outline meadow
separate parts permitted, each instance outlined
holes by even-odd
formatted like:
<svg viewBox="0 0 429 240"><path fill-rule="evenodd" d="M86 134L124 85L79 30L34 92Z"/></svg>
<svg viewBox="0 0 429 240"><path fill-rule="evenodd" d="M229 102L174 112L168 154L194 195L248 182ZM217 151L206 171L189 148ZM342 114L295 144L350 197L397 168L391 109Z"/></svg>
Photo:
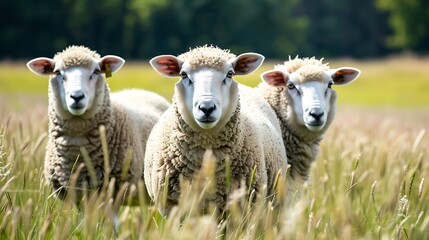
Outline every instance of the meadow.
<svg viewBox="0 0 429 240"><path fill-rule="evenodd" d="M204 181L198 184L183 187L183 196L178 206L167 219L160 216L153 205L146 204L142 198L138 207L122 206L119 213L119 227L115 230L112 226L111 209L118 201L103 201L109 197L109 188L97 195L89 195L78 210L71 201L60 201L51 194L51 188L45 184L43 173L44 150L47 138L47 78L35 76L27 70L24 63L0 63L0 239L238 239L429 239L429 138L427 132L429 128L429 59L403 56L389 59L360 61L345 59L331 60L330 67L351 66L362 69L362 75L357 81L347 86L333 86L339 94L337 116L322 142L320 155L312 167L311 178L301 198L292 206L285 203L285 193L281 191L283 185L279 184L278 200L274 203L259 196L255 204L249 204L243 191L234 192L229 199L229 216L219 223L212 214L201 214L194 208L208 191L213 173L209 167L200 173ZM165 78L155 73L146 62L129 62L108 81L113 92L124 88L143 88L155 91L170 99L176 79ZM257 72L245 77L237 77L238 82L255 87L259 82L259 74L281 61L268 61Z"/></svg>

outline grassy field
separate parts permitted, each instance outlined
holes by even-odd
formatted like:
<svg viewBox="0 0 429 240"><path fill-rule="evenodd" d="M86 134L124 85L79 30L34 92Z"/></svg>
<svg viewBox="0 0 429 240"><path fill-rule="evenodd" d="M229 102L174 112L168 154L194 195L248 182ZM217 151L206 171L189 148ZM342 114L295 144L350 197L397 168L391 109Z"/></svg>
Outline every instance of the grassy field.
<svg viewBox="0 0 429 240"><path fill-rule="evenodd" d="M363 72L361 78L350 86L336 87L339 94L339 107L336 119L321 144L321 152L312 169L310 181L301 199L293 206L284 205L284 193L280 193L276 205L260 197L254 205L248 205L244 195L239 191L230 196L230 215L219 224L211 214L201 215L193 209L207 191L204 185L185 188L180 204L167 219L162 218L153 206L142 203L139 207L120 207L119 224L117 231L112 227L111 210L115 202L105 201L108 190L97 196L88 197L78 211L70 201L61 202L52 196L50 187L45 185L43 174L44 150L47 138L47 115L46 104L47 78L34 76L25 69L23 64L0 64L0 239L247 239L429 239L429 140L427 132L429 128L429 74L426 69L429 64L429 59L403 58L364 62L348 60L333 60L330 67L351 66L360 68ZM113 91L125 88L140 87L157 91L170 100L175 79L159 77L143 63L129 63L108 81ZM272 67L273 63L265 64L259 72L239 81L252 86L257 85L259 73ZM212 174L209 169L201 174L209 185Z"/></svg>
<svg viewBox="0 0 429 240"><path fill-rule="evenodd" d="M340 95L338 105L379 106L408 107L420 107L429 106L429 75L427 68L429 65L429 58L401 57L397 58L392 58L381 61L368 61L336 60L330 61L331 68L346 66L356 67L362 70L362 74L358 80L350 85L346 86L334 86ZM170 100L173 93L173 87L177 79L164 77L158 74L145 62L127 62L121 70L116 73L113 77L108 79L112 92L126 88L144 88L155 91ZM47 78L36 76L26 69L24 62L10 64L6 63L0 64L0 94L4 95L14 93L24 93L27 95L34 95L45 94L47 91ZM259 75L263 72L270 69L276 64L281 63L281 61L267 61L264 65L255 72L247 76L237 76L236 78L239 82L251 86L255 86L261 81Z"/></svg>

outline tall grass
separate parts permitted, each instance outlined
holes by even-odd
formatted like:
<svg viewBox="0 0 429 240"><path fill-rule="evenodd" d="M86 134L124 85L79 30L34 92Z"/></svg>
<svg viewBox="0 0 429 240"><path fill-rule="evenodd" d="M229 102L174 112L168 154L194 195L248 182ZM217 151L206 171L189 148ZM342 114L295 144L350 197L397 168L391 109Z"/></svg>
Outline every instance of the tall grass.
<svg viewBox="0 0 429 240"><path fill-rule="evenodd" d="M182 196L177 207L173 208L169 217L164 219L158 212L156 206L142 201L136 207L122 206L119 211L118 224L115 229L112 214L119 200L110 200L109 184L100 194L87 194L82 204L78 208L71 200L61 201L52 196L52 189L44 182L43 163L47 134L46 96L19 95L11 100L7 94L0 95L0 239L222 239L429 239L429 158L429 141L427 131L429 127L429 112L427 108L359 107L341 104L337 116L321 144L321 152L311 171L311 178L300 199L295 204L286 204L287 193L280 191L286 187L281 180L278 186L279 192L276 203L258 194L255 204L249 204L247 189L238 189L229 196L228 206L229 212L223 219L218 219L212 207L204 215L196 208L204 202L204 196L212 192L213 163L208 162L193 185L182 183ZM347 96L340 91L340 99ZM142 188L142 183L137 187Z"/></svg>
<svg viewBox="0 0 429 240"><path fill-rule="evenodd" d="M428 153L429 142L425 131L428 127L429 113L415 110L372 110L352 107L339 109L339 114L322 144L320 156L312 168L311 179L300 200L292 206L283 203L287 193L280 191L276 204L258 194L255 204L249 204L246 189L239 189L229 196L229 214L220 222L213 210L202 215L196 206L203 203L205 194L209 194L214 172L214 164L206 164L195 183L182 185L182 197L167 219L157 213L156 206L143 202L135 207L124 206L120 208L117 230L113 226L112 212L118 202L109 200L111 193L107 187L101 194L88 195L78 209L71 201L61 201L52 196L50 187L45 184L43 173L44 146L46 141L46 118L41 117L45 111L33 106L16 115L1 118L0 145L0 239L103 239L107 238L132 239L319 239L425 239L429 237ZM38 125L27 115L39 116L42 120ZM279 184L279 190L284 189L285 185Z"/></svg>

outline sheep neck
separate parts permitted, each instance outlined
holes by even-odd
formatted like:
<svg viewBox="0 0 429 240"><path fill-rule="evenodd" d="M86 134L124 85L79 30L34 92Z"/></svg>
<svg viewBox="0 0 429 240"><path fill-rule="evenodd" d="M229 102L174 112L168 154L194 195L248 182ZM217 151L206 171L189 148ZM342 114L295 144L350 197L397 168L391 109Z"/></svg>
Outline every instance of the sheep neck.
<svg viewBox="0 0 429 240"><path fill-rule="evenodd" d="M285 88L276 87L272 87L262 82L258 87L264 97L273 109L280 121L280 127L281 125L283 139L287 154L288 162L291 166L291 176L294 178L300 177L304 181L308 180L311 165L316 159L319 152L321 139L323 139L323 135L329 125L329 121L324 130L317 132L312 132L308 130L303 126L300 125L293 119L294 115L292 107L289 104L284 92Z"/></svg>
<svg viewBox="0 0 429 240"><path fill-rule="evenodd" d="M196 161L199 161L197 168L199 168L204 156L205 150L212 149L215 157L220 161L224 160L227 155L233 160L235 157L235 149L239 149L242 144L240 140L241 133L240 122L240 103L238 102L237 108L227 123L217 132L203 131L196 131L191 128L180 115L176 104L173 106L178 117L176 121L173 137L178 140L174 141L181 145L178 149L185 157L187 159L195 164ZM222 168L221 163L218 167L218 168Z"/></svg>
<svg viewBox="0 0 429 240"><path fill-rule="evenodd" d="M109 146L112 145L112 139L114 139L114 134L120 134L120 132L107 131L112 128L111 126L117 124L116 118L110 102L108 87L106 85L105 95L98 112L92 117L88 119L76 118L64 119L59 116L54 107L55 102L54 99L50 99L49 108L49 144L55 151L45 158L59 159L63 163L58 166L61 170L54 168L48 170L51 175L51 180L55 188L68 185L69 178L73 170L73 166L77 166L84 161L80 156L82 146L87 150L93 166L97 174L97 183L89 182L86 187L96 188L101 184L104 177L103 160L103 151L94 151L94 149L101 149L100 131L99 130L100 125L104 125L106 129L106 141ZM77 187L85 187L81 184L86 184L87 182L80 178L86 177L86 169L83 169L77 183ZM109 148L109 160L112 167L115 160L116 149Z"/></svg>
<svg viewBox="0 0 429 240"><path fill-rule="evenodd" d="M227 142L235 139L236 134L238 130L238 125L240 124L240 120L239 116L240 112L240 103L238 103L237 107L230 119L224 126L222 126L221 130L217 132L207 131L196 131L191 128L185 121L179 113L176 103L174 106L177 115L179 116L177 120L177 130L181 132L189 134L193 138L185 139L184 138L185 142L194 143L199 145L203 148L209 149L215 149L220 147Z"/></svg>
<svg viewBox="0 0 429 240"><path fill-rule="evenodd" d="M216 179L216 194L205 197L207 201L215 202L217 206L222 208L226 202L226 195L219 193L224 193L228 192L225 183L225 173L228 159L231 169L240 165L240 161L235 161L239 156L244 143L244 137L242 131L240 116L241 116L239 103L228 122L217 131L199 131L194 129L188 125L179 112L177 103L173 101L172 109L175 116L168 133L169 143L163 151L164 158L162 164L162 171L169 171L169 189L170 193L169 200L175 202L179 198L180 186L179 181L179 176L183 176L184 180L191 181L195 178L200 171L205 161L215 160L214 168ZM164 179L160 179L160 185L165 184Z"/></svg>
<svg viewBox="0 0 429 240"><path fill-rule="evenodd" d="M111 106L108 89L106 89L101 106L99 110L93 117L86 119L79 117L73 117L68 119L64 119L58 116L58 115L54 109L50 107L49 113L50 125L52 128L51 132L56 134L56 138L63 136L69 140L64 144L77 145L81 145L83 146L91 142L90 139L99 139L99 128L102 124L107 129L115 123L114 115Z"/></svg>

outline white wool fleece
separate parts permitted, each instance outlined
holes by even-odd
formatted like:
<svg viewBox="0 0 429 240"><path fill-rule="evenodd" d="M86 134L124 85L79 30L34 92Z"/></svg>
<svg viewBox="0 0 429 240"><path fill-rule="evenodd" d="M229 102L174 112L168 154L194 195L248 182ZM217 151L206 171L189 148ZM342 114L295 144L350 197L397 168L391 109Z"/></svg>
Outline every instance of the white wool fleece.
<svg viewBox="0 0 429 240"><path fill-rule="evenodd" d="M244 53L238 56L216 47L206 45L193 49L177 57L170 55L160 55L150 61L153 68L161 74L168 77L181 77L175 86L172 105L155 126L148 140L145 158L145 182L150 196L163 214L168 214L172 206L177 204L180 198L180 178L192 182L201 168L206 151L212 153L216 170L214 193L204 197L204 201L214 202L221 213L226 208L228 197L232 190L242 187L261 193L265 187L268 194L274 193L274 179L279 172L284 174L287 162L285 150L283 144L279 122L274 112L265 100L252 89L239 84L233 79L233 75L246 75L257 69L265 57L255 53ZM226 161L230 161L231 186L227 185Z"/></svg>
<svg viewBox="0 0 429 240"><path fill-rule="evenodd" d="M54 191L62 200L67 194L70 187L71 175L83 164L82 168L76 182L76 191L80 196L82 188L97 189L107 180L115 179L115 191L124 183L134 184L143 179L143 164L146 142L151 130L162 114L168 108L169 103L159 95L143 90L126 90L111 94L103 74L109 75L122 67L124 60L118 56L109 55L102 58L95 52L83 46L71 46L56 55L53 59L47 58L37 58L29 61L27 65L31 71L39 75L49 75L48 110L49 120L49 136L46 151L44 168L46 180L53 186ZM99 127L105 126L109 164L110 168L105 170ZM95 178L89 174L89 168L82 157L82 148L87 151L92 167L95 171ZM129 168L125 169L125 161L131 157Z"/></svg>

